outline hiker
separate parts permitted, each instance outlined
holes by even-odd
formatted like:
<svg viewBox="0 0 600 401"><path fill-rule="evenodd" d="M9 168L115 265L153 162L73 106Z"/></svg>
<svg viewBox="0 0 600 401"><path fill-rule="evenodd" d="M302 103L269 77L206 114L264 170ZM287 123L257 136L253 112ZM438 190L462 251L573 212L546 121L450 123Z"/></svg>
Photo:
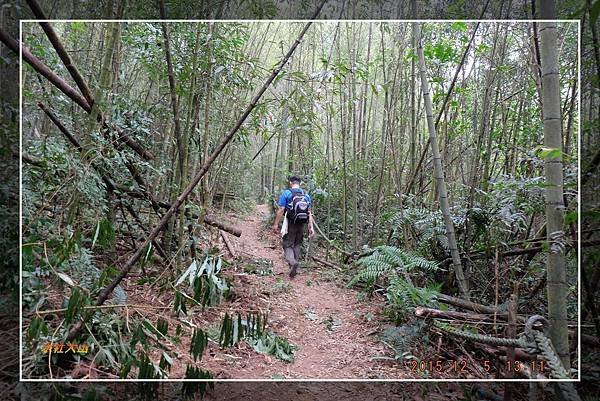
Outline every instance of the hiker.
<svg viewBox="0 0 600 401"><path fill-rule="evenodd" d="M277 234L281 233L282 237L282 246L284 250L284 255L290 267L289 275L291 279L296 275L304 234L308 225L308 235L310 239L314 234L311 197L300 188L301 179L297 176L289 176L289 183L290 188L283 191L279 198L278 204L279 208L276 214L275 221L273 227L273 232ZM279 225L285 212L285 219L281 231Z"/></svg>

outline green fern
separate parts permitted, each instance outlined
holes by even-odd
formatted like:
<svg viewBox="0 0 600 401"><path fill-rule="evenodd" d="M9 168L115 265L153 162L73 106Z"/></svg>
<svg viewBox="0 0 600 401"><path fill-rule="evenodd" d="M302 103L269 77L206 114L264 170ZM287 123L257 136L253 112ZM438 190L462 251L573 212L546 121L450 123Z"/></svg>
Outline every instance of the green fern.
<svg viewBox="0 0 600 401"><path fill-rule="evenodd" d="M408 272L416 269L428 271L434 271L439 269L437 264L411 252L400 249L392 246L383 245L374 248L372 253L364 256L357 260L356 265L361 268L351 280L348 285L350 287L360 282L365 282L372 285L377 279L384 275L400 270Z"/></svg>
<svg viewBox="0 0 600 401"><path fill-rule="evenodd" d="M373 264L364 268L355 275L349 283L348 286L350 287L354 285L359 282L366 282L371 284L377 280L382 274L388 272L391 266L385 263L379 263L373 262Z"/></svg>
<svg viewBox="0 0 600 401"><path fill-rule="evenodd" d="M429 210L428 209L416 206L417 207L407 207L397 212L391 220L392 232L392 239L398 243L402 243L405 241L404 234L404 229L407 229L416 234L418 237L419 246L421 253L427 252L433 243L447 251L448 247L445 228L441 212Z"/></svg>
<svg viewBox="0 0 600 401"><path fill-rule="evenodd" d="M396 275L392 275L390 278L390 285L388 286L386 296L390 305L405 311L408 308L413 308L419 306L434 306L441 286L440 284L436 284L421 288L415 287Z"/></svg>

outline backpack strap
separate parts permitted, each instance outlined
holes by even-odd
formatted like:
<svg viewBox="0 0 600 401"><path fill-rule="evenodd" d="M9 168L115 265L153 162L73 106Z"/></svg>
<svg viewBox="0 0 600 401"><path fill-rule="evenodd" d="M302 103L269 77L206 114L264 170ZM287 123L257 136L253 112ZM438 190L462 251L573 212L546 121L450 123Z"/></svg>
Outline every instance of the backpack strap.
<svg viewBox="0 0 600 401"><path fill-rule="evenodd" d="M293 211L293 202L296 188L290 188L286 190L289 190L291 195L290 197L290 201L286 203L285 211L286 215L289 211Z"/></svg>
<svg viewBox="0 0 600 401"><path fill-rule="evenodd" d="M286 206L286 211L288 211L293 210L294 206L293 201L294 201L294 197L298 195L299 194L303 196L305 195L304 191L300 188L290 188L289 190L291 194L291 198L289 203L287 204L291 207Z"/></svg>

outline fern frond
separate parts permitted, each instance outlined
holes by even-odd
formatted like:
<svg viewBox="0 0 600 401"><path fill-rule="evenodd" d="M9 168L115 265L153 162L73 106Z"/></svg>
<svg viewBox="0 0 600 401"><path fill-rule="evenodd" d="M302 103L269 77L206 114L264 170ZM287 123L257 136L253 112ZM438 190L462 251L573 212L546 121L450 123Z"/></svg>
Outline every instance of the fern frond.
<svg viewBox="0 0 600 401"><path fill-rule="evenodd" d="M388 286L386 295L389 303L393 306L402 310L412 307L421 306L430 306L436 301L441 285L437 284L421 288L415 287L405 281L397 276L390 280L390 285Z"/></svg>
<svg viewBox="0 0 600 401"><path fill-rule="evenodd" d="M399 270L406 271L410 271L417 269L428 271L433 271L438 269L437 263L426 259L419 255L399 248L387 245L384 245L374 248L372 253L365 256L356 261L356 265L361 268L348 284L348 286L352 286L359 282L363 282L372 283L386 273L394 272Z"/></svg>

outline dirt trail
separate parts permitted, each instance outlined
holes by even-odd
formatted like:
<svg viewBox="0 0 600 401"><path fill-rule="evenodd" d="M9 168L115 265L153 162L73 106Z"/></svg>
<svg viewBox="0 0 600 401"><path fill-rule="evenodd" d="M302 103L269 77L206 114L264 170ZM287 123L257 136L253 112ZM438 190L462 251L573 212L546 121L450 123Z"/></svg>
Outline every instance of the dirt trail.
<svg viewBox="0 0 600 401"><path fill-rule="evenodd" d="M204 358L202 364L220 378L327 378L331 379L366 378L384 378L397 379L410 377L405 367L397 364L371 358L384 355L391 356L389 350L375 338L377 330L376 316L381 307L370 301L361 302L357 298L357 292L322 278L333 273L325 267L300 268L295 279L288 278L288 267L283 256L279 238L267 228L269 210L267 205L258 205L255 212L249 217L232 222L243 230L241 238L231 239L237 252L254 259L261 258L272 260L275 276L237 273L233 288L243 290L243 306L249 304L269 309L269 330L288 339L290 343L297 346L294 363L286 363L273 357L258 354L245 345L237 349L215 350L210 357Z"/></svg>

